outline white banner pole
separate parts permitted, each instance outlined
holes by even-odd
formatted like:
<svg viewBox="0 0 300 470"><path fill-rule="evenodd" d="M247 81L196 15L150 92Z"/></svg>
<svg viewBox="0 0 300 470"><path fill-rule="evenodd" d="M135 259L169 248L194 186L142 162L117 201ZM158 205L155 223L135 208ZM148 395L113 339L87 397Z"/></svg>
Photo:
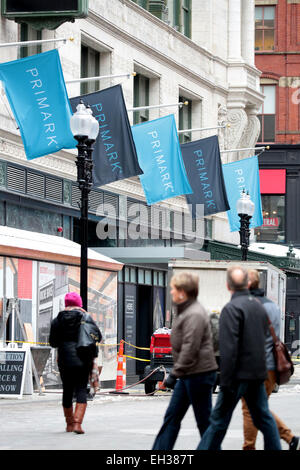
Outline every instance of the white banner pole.
<svg viewBox="0 0 300 470"><path fill-rule="evenodd" d="M127 111L133 111L133 112L141 110L159 108L177 106L181 106L186 105L188 104L188 100L184 102L175 103L169 104L165 104L157 105L145 106L133 108L127 108Z"/></svg>
<svg viewBox="0 0 300 470"><path fill-rule="evenodd" d="M83 82L95 81L103 79L112 78L126 77L129 78L132 76L136 76L136 72L132 72L134 73L121 74L117 75L109 75L93 77L79 78L78 79L66 80L65 83L68 84L74 83Z"/></svg>
<svg viewBox="0 0 300 470"><path fill-rule="evenodd" d="M225 150L221 150L220 153L225 153L241 151L256 150L263 150L267 149L268 151L270 148L270 146L264 146L260 147L244 148L237 149Z"/></svg>
<svg viewBox="0 0 300 470"><path fill-rule="evenodd" d="M215 127L198 128L182 130L178 130L178 134L185 133L200 131L211 130L215 129L219 129L223 128L230 127L230 124L224 124L226 125L214 126Z"/></svg>
<svg viewBox="0 0 300 470"><path fill-rule="evenodd" d="M25 46L36 45L45 43L56 42L62 42L66 43L67 40L73 41L75 39L72 37L68 38L63 38L39 40L26 41L7 43L0 43L0 48L3 47L13 47L11 46L20 47Z"/></svg>

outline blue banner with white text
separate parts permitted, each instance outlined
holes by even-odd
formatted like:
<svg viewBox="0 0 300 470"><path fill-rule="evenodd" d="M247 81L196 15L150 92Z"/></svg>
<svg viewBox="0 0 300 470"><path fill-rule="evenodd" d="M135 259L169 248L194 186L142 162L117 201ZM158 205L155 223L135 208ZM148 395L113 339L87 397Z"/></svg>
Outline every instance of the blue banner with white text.
<svg viewBox="0 0 300 470"><path fill-rule="evenodd" d="M134 141L136 146L139 163L144 173L140 178L147 202L150 205L169 198L181 195L192 193L191 187L189 183L183 161L177 132L174 115L169 115L164 117L133 126L132 130Z"/></svg>
<svg viewBox="0 0 300 470"><path fill-rule="evenodd" d="M0 79L4 84L6 95L20 131L27 159L29 160L56 152L64 148L75 148L77 143L72 134L70 127L70 119L72 115L71 107L68 98L58 51L56 49L6 63L0 64Z"/></svg>
<svg viewBox="0 0 300 470"><path fill-rule="evenodd" d="M230 209L227 197L223 175L220 154L218 136L212 136L210 137L187 143L181 145L182 154L189 181L194 193L186 195L187 202L191 207L192 218L197 218L197 205L203 205L204 207L204 216L226 211ZM199 214L203 214L201 210Z"/></svg>
<svg viewBox="0 0 300 470"><path fill-rule="evenodd" d="M116 181L142 174L142 171L139 165L135 146L126 108L121 85L118 85L102 90L70 99L71 106L75 113L76 107L82 98L85 105L89 105L95 118L99 123L99 134L94 145L93 156L93 184L97 187Z"/></svg>
<svg viewBox="0 0 300 470"><path fill-rule="evenodd" d="M226 164L222 165L227 195L229 203L230 209L227 213L231 232L238 231L240 230L240 219L237 213L236 204L241 195L242 191L249 192L250 197L255 206L255 210L250 222L250 228L260 227L263 223L263 217L262 212L260 187L258 157L254 156L253 157L247 158Z"/></svg>

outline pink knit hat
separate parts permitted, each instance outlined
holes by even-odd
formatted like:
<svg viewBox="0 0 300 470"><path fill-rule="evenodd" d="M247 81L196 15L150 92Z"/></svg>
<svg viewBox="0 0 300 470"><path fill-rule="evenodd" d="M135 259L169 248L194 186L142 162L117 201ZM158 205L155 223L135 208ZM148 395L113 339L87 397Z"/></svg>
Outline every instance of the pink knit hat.
<svg viewBox="0 0 300 470"><path fill-rule="evenodd" d="M72 306L82 307L82 299L80 295L75 292L70 292L65 295L65 307Z"/></svg>

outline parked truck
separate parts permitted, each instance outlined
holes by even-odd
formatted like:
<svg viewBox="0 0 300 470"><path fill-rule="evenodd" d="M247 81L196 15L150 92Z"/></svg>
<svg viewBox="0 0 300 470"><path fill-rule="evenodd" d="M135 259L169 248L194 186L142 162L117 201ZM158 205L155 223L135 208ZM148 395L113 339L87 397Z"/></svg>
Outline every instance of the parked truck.
<svg viewBox="0 0 300 470"><path fill-rule="evenodd" d="M220 312L223 307L230 299L230 293L226 286L226 272L228 267L232 265L238 265L239 261L210 261L173 260L169 263L170 275L174 274L179 271L186 271L198 273L199 278L199 295L198 299L209 313L215 311ZM242 263L248 269L255 269L259 271L261 280L261 286L264 290L267 297L279 306L281 314L280 337L284 342L285 320L286 282L286 274L278 268L267 262L255 261L250 261Z"/></svg>

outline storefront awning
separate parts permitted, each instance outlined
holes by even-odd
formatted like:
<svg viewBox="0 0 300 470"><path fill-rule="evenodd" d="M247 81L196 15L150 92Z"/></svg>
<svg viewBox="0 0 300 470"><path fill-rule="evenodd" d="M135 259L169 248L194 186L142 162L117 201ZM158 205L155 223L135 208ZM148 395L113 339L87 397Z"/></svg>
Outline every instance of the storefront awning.
<svg viewBox="0 0 300 470"><path fill-rule="evenodd" d="M5 226L0 226L0 256L5 256L23 258L68 264L80 266L80 245L63 237L21 230ZM117 271L123 269L123 264L101 253L89 248L88 251L88 266L91 268L105 269Z"/></svg>
<svg viewBox="0 0 300 470"><path fill-rule="evenodd" d="M111 256L115 259L127 264L138 263L145 263L154 264L161 263L165 264L174 259L201 260L210 260L210 253L194 249L183 247L121 247L117 248L92 248L96 251L107 256Z"/></svg>

